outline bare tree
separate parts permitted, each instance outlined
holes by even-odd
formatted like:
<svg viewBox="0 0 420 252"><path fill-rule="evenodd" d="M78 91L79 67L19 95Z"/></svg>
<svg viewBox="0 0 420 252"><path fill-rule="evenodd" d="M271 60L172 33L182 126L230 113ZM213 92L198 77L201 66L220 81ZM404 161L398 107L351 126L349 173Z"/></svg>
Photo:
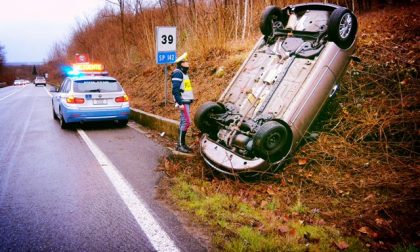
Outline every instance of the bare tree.
<svg viewBox="0 0 420 252"><path fill-rule="evenodd" d="M175 25L177 23L176 18L177 14L177 1L175 0L159 0L159 4L163 13L164 8L167 7L171 20Z"/></svg>
<svg viewBox="0 0 420 252"><path fill-rule="evenodd" d="M190 8L195 9L195 0L188 0L189 6Z"/></svg>
<svg viewBox="0 0 420 252"><path fill-rule="evenodd" d="M247 24L247 18L248 10L249 0L245 0L244 5L244 14L243 23L242 40L246 39L245 38L245 37L247 26L246 28Z"/></svg>
<svg viewBox="0 0 420 252"><path fill-rule="evenodd" d="M5 62L5 57L4 46L0 45L0 72L2 72Z"/></svg>
<svg viewBox="0 0 420 252"><path fill-rule="evenodd" d="M114 5L118 6L119 9L120 23L122 34L122 35L123 44L125 55L127 50L126 37L125 18L125 0L104 0L107 2Z"/></svg>
<svg viewBox="0 0 420 252"><path fill-rule="evenodd" d="M238 37L238 29L239 25L240 13L240 0L237 0L237 7L235 13L236 11L235 16L235 39L239 38Z"/></svg>
<svg viewBox="0 0 420 252"><path fill-rule="evenodd" d="M193 22L195 22L196 13L195 0L188 0L188 5L191 18L195 21Z"/></svg>
<svg viewBox="0 0 420 252"><path fill-rule="evenodd" d="M140 14L138 13L143 13L143 11L142 0L135 0L134 5L135 14L136 16Z"/></svg>

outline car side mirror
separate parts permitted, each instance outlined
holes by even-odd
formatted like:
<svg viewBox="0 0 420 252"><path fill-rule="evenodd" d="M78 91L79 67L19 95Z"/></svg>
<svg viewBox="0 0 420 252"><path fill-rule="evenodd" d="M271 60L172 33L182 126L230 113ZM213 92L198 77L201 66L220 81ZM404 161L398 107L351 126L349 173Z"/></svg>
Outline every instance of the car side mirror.
<svg viewBox="0 0 420 252"><path fill-rule="evenodd" d="M55 87L51 87L49 91L52 92L58 92L57 88Z"/></svg>

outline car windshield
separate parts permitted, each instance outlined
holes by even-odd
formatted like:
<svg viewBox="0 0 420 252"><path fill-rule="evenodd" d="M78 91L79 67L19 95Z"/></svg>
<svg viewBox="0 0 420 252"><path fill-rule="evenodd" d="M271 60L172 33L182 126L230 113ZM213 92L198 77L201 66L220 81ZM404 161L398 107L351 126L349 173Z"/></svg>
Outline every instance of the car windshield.
<svg viewBox="0 0 420 252"><path fill-rule="evenodd" d="M97 92L117 92L122 91L122 88L118 82L114 80L78 80L74 82L74 92L82 93Z"/></svg>

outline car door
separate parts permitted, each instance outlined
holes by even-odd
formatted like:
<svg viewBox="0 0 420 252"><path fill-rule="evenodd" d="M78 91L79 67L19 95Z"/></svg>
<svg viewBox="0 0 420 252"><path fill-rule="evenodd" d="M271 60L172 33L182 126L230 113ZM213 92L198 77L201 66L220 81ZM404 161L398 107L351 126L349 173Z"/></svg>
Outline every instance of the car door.
<svg viewBox="0 0 420 252"><path fill-rule="evenodd" d="M70 80L69 79L65 79L62 83L58 91L53 97L53 99L54 109L57 114L59 113L59 108L62 101L62 97L66 95L65 94L69 91L67 91L70 84Z"/></svg>

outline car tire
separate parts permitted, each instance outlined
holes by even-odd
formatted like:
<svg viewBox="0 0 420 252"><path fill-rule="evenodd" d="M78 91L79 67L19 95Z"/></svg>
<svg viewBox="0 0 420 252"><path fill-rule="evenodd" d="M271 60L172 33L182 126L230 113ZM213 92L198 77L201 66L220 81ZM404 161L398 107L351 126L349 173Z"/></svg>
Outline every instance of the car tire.
<svg viewBox="0 0 420 252"><path fill-rule="evenodd" d="M118 125L120 127L126 127L128 123L128 120L118 120L117 126Z"/></svg>
<svg viewBox="0 0 420 252"><path fill-rule="evenodd" d="M225 112L225 110L223 106L215 102L213 102L209 101L202 104L198 109L195 114L194 118L194 122L196 126L200 131L204 133L208 133L211 136L217 135L218 127L215 127L215 121L211 117L212 114L220 114Z"/></svg>
<svg viewBox="0 0 420 252"><path fill-rule="evenodd" d="M53 119L56 120L58 120L59 119L54 110L54 108L52 108Z"/></svg>
<svg viewBox="0 0 420 252"><path fill-rule="evenodd" d="M69 124L65 122L65 120L63 114L61 113L61 109L60 111L60 117L58 118L59 120L60 125L61 129L67 129L69 128Z"/></svg>
<svg viewBox="0 0 420 252"><path fill-rule="evenodd" d="M262 13L260 21L260 31L261 31L263 35L268 36L272 35L273 31L273 21L281 21L284 27L286 14L278 7L274 6L267 6Z"/></svg>
<svg viewBox="0 0 420 252"><path fill-rule="evenodd" d="M290 133L285 126L278 122L274 121L268 121L261 126L256 133L253 138L253 145L252 150L258 157L262 158L267 161L272 163L281 160L289 152L291 145L292 141L292 137Z"/></svg>
<svg viewBox="0 0 420 252"><path fill-rule="evenodd" d="M328 23L328 39L333 42L339 47L343 49L347 49L352 45L355 40L358 27L358 23L356 17L349 9L341 7L334 10L331 14Z"/></svg>

